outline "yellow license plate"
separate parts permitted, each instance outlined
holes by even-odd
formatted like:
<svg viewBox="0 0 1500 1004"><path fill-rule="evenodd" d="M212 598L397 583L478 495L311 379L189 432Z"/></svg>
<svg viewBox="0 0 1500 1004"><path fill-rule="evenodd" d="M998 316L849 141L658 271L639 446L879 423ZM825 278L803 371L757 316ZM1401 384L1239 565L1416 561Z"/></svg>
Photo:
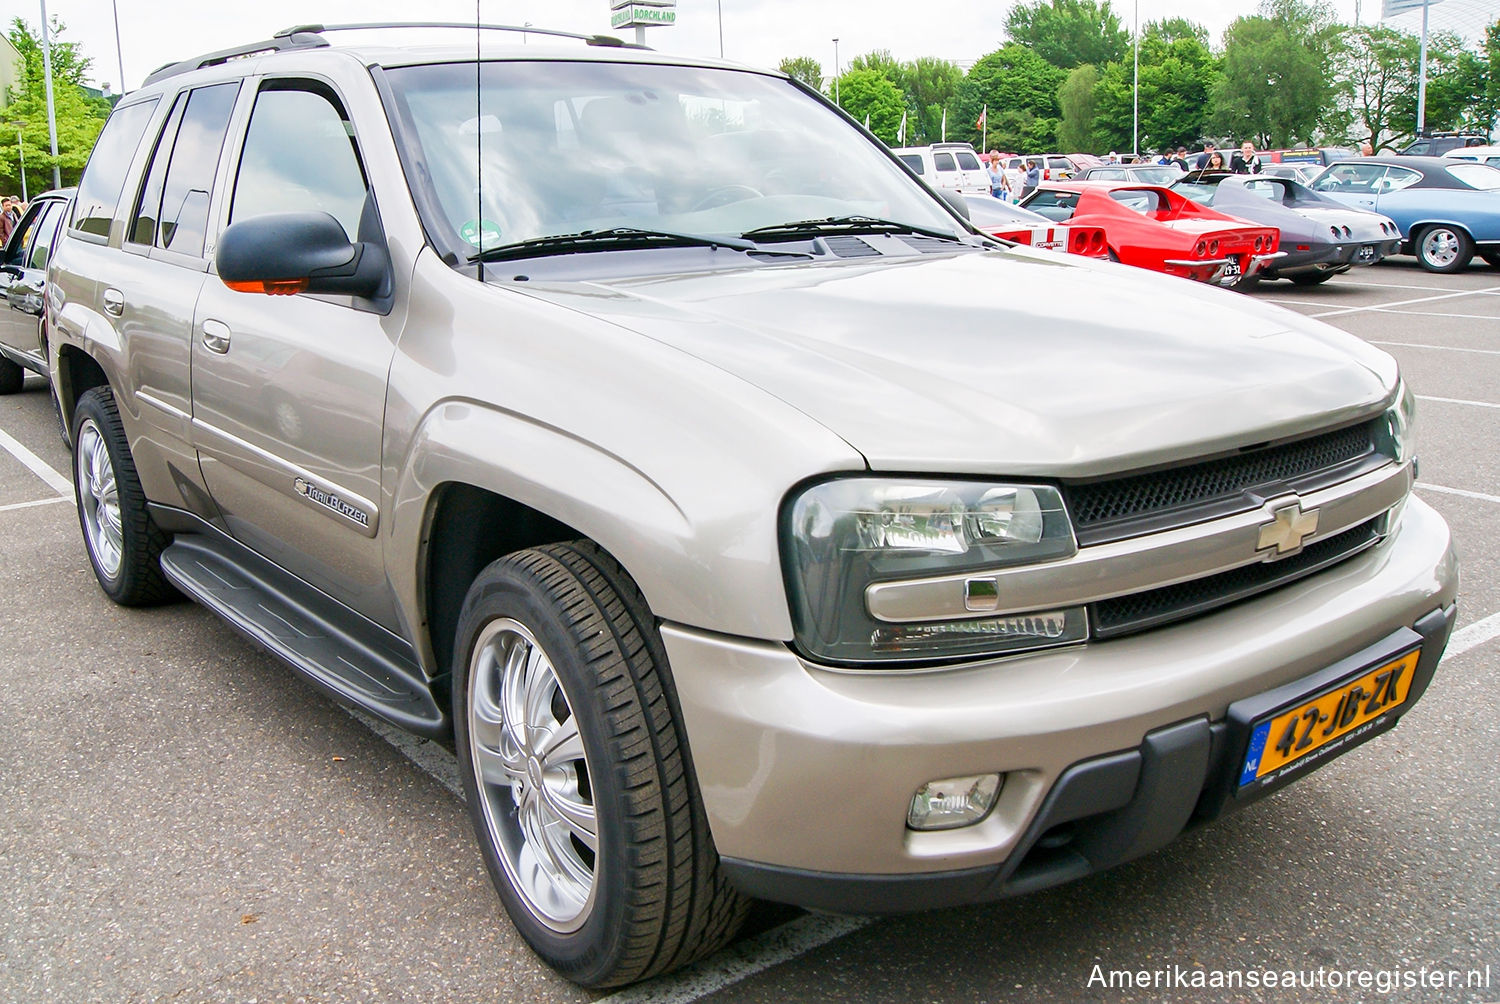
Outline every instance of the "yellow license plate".
<svg viewBox="0 0 1500 1004"><path fill-rule="evenodd" d="M1291 709L1257 723L1253 728L1239 784L1244 786L1299 760L1353 732L1404 702L1409 691L1421 650L1414 650L1400 658L1346 681Z"/></svg>

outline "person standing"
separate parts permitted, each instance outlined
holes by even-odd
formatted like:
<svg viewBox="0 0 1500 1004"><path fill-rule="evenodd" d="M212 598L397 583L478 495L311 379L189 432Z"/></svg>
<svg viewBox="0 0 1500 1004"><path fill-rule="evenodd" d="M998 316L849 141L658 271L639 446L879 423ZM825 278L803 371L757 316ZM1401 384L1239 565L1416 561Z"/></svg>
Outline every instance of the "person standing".
<svg viewBox="0 0 1500 1004"><path fill-rule="evenodd" d="M1169 158L1168 163L1176 165L1185 173L1191 169L1188 157L1187 147L1179 146L1174 156Z"/></svg>
<svg viewBox="0 0 1500 1004"><path fill-rule="evenodd" d="M0 248L4 247L8 242L14 230L19 218L14 208L17 201L14 196L5 196L0 203Z"/></svg>
<svg viewBox="0 0 1500 1004"><path fill-rule="evenodd" d="M1027 161L1027 167L1018 201L1024 201L1039 185L1041 178L1040 160L1033 158Z"/></svg>
<svg viewBox="0 0 1500 1004"><path fill-rule="evenodd" d="M1256 153L1254 145L1249 141L1244 141L1239 151L1235 153L1232 162L1232 172L1236 174L1243 174L1250 175L1262 173L1262 162Z"/></svg>
<svg viewBox="0 0 1500 1004"><path fill-rule="evenodd" d="M1195 163L1196 169L1201 170L1207 168L1211 157L1215 152L1215 144L1211 141L1205 141L1203 150L1197 157Z"/></svg>
<svg viewBox="0 0 1500 1004"><path fill-rule="evenodd" d="M1011 188L998 152L992 151L990 157L988 166L992 196L1003 201L1010 201L1012 194Z"/></svg>

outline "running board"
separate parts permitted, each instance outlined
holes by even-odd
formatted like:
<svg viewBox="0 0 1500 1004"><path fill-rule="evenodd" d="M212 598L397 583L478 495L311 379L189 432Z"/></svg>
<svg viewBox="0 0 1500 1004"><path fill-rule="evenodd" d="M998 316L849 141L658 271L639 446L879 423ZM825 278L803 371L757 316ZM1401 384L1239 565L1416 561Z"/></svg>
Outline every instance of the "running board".
<svg viewBox="0 0 1500 1004"><path fill-rule="evenodd" d="M167 578L184 593L224 618L230 625L338 699L354 705L411 732L433 739L446 740L450 732L448 721L435 702L409 646L341 604L300 582L287 572L234 542L202 533L180 534L161 554L160 564Z"/></svg>

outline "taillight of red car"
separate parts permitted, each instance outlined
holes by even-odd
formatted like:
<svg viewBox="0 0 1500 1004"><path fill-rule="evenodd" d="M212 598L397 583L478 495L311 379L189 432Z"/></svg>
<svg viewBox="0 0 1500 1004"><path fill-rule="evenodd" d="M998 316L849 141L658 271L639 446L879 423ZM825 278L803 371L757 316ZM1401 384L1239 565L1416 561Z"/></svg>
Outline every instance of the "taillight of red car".
<svg viewBox="0 0 1500 1004"><path fill-rule="evenodd" d="M1103 229L1096 227L1082 227L1074 226L1071 230L1068 249L1072 253L1092 257L1101 258L1107 256L1107 246Z"/></svg>

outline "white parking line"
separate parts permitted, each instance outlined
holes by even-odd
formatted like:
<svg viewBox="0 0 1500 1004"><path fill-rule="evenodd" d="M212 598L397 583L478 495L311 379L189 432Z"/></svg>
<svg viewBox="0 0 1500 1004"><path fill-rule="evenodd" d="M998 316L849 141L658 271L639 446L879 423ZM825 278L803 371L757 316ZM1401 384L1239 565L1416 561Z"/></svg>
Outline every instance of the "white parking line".
<svg viewBox="0 0 1500 1004"><path fill-rule="evenodd" d="M1316 318L1339 316L1363 312L1387 310L1393 307L1471 296L1500 293L1500 286L1474 290L1451 292L1438 295L1366 306L1343 308L1311 315Z"/></svg>
<svg viewBox="0 0 1500 1004"><path fill-rule="evenodd" d="M1422 401L1463 405L1494 409L1500 409L1500 403L1487 402L1432 396L1417 395L1417 400Z"/></svg>
<svg viewBox="0 0 1500 1004"><path fill-rule="evenodd" d="M727 949L675 973L628 988L597 1001L593 1004L688 1004L773 966L806 954L830 942L869 925L874 918L824 915L805 915Z"/></svg>
<svg viewBox="0 0 1500 1004"><path fill-rule="evenodd" d="M60 503L73 501L72 497L55 496L45 499L4 505L0 505L0 513L4 513L19 510Z"/></svg>
<svg viewBox="0 0 1500 1004"><path fill-rule="evenodd" d="M1498 504L1500 504L1500 496L1490 495L1472 491L1435 485L1420 482L1416 484L1417 488L1442 494L1446 494Z"/></svg>
<svg viewBox="0 0 1500 1004"><path fill-rule="evenodd" d="M1444 658L1455 657L1500 636L1500 611L1468 625L1453 634L1445 651Z"/></svg>
<svg viewBox="0 0 1500 1004"><path fill-rule="evenodd" d="M1500 355L1500 350L1484 349L1415 343L1390 341L1384 341L1374 340L1369 344L1385 346L1405 347L1443 351L1463 352L1481 354Z"/></svg>
<svg viewBox="0 0 1500 1004"><path fill-rule="evenodd" d="M71 481L45 463L42 459L4 431L0 429L0 447L2 447L46 483L61 496L72 498L74 493Z"/></svg>
<svg viewBox="0 0 1500 1004"><path fill-rule="evenodd" d="M1475 320L1500 321L1500 315L1479 315L1473 314L1427 311L1401 310L1387 310L1382 306L1368 308L1370 312L1378 312L1403 317L1430 317Z"/></svg>

